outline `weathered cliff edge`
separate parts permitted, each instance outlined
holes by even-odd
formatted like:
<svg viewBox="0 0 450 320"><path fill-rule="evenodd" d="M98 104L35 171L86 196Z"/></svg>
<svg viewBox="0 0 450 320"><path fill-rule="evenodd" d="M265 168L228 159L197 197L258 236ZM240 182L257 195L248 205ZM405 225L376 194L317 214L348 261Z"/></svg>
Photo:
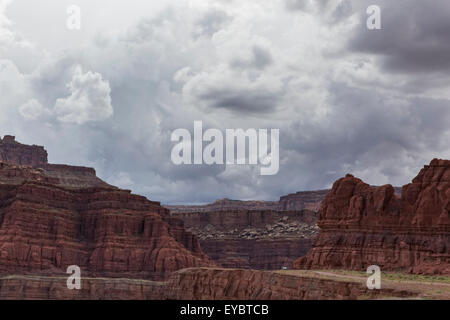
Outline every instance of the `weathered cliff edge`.
<svg viewBox="0 0 450 320"><path fill-rule="evenodd" d="M174 213L203 212L225 211L242 210L251 210L296 211L306 209L316 211L319 209L321 201L324 199L329 190L319 190L315 191L303 191L287 195L280 197L280 201L270 201L250 200L246 201L226 199L221 199L209 204L201 205L163 205Z"/></svg>
<svg viewBox="0 0 450 320"><path fill-rule="evenodd" d="M434 159L420 171L410 184L404 185L401 197L396 196L391 185L372 187L350 175L335 182L332 189L325 198L319 211L318 224L320 228L319 234L313 242L313 247L306 256L302 257L295 262L294 266L299 269L336 268L359 270L364 270L370 265L378 265L383 270L400 270L415 273L434 274L450 274L450 161Z"/></svg>
<svg viewBox="0 0 450 320"><path fill-rule="evenodd" d="M51 275L65 274L68 265L78 265L85 275L113 277L139 278L159 280L166 279L171 272L188 267L215 265L200 248L197 238L185 230L182 221L170 216L169 211L156 202L109 185L97 177L94 169L90 168L48 164L45 150L37 146L28 146L17 143L11 136L0 141L0 153L4 162L0 162L0 274L18 274Z"/></svg>
<svg viewBox="0 0 450 320"><path fill-rule="evenodd" d="M318 229L316 225L317 219L316 212L309 210L290 211L233 209L225 211L171 213L171 215L184 221L186 228L199 238L202 249L219 265L229 268L239 268L273 270L284 267L291 268L295 259L304 254L311 248L311 239L316 233Z"/></svg>
<svg viewBox="0 0 450 320"><path fill-rule="evenodd" d="M119 279L82 279L82 290L68 290L66 284L66 278L26 276L13 276L0 278L0 299L86 299L91 300L114 299L161 300L286 300L339 299L371 299L395 297L404 298L417 296L417 292L386 288L379 290L370 290L361 282L346 280L334 280L308 276L303 276L264 271L233 269L191 268L178 271L172 274L166 282L157 282L145 280Z"/></svg>
<svg viewBox="0 0 450 320"><path fill-rule="evenodd" d="M35 145L31 146L22 144L16 141L14 136L7 135L2 139L0 136L0 161L13 164L31 166L35 167L47 164L48 160L48 156L47 152L44 147Z"/></svg>

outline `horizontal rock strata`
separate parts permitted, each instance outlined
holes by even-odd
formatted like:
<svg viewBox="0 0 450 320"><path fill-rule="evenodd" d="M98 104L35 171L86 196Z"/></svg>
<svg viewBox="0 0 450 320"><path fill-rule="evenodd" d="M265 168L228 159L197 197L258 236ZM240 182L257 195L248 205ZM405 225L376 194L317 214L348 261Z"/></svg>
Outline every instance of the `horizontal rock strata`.
<svg viewBox="0 0 450 320"><path fill-rule="evenodd" d="M19 155L13 156L3 141L0 145L0 154L8 154L8 162L0 162L0 274L18 274L51 275L65 274L67 267L71 265L78 265L86 275L97 276L139 278L159 280L165 279L171 272L187 267L215 265L201 249L197 238L185 230L182 221L170 216L169 211L156 202L109 185L97 177L93 168L48 164L43 157L40 162L27 161L27 166L10 163L25 158ZM16 144L11 138L6 144ZM18 147L19 150L35 147Z"/></svg>
<svg viewBox="0 0 450 320"><path fill-rule="evenodd" d="M425 166L411 183L404 186L400 197L395 194L392 185L372 187L351 175L336 181L324 200L320 209L318 224L320 228L319 234L313 243L313 247L306 256L296 260L295 268L340 268L358 270L363 270L370 265L378 265L383 270L401 270L416 273L433 273L450 274L450 161L434 159L429 165Z"/></svg>
<svg viewBox="0 0 450 320"><path fill-rule="evenodd" d="M237 268L262 269L271 270L284 267L291 268L295 259L304 254L311 248L311 239L317 232L316 219L316 213L310 210L288 211L262 210L251 210L235 209L226 211L172 213L173 216L183 220L187 229L199 238L202 249L218 264L224 267Z"/></svg>
<svg viewBox="0 0 450 320"><path fill-rule="evenodd" d="M324 279L310 276L301 276L251 270L199 268L191 268L178 271L172 274L166 282L158 282L142 280L122 279L108 279L102 278L81 280L81 290L68 290L65 278L51 277L21 276L13 276L0 278L0 299L67 299L92 300L115 299L154 300L317 300L336 299L343 300L364 298L369 299L392 297L404 298L417 296L415 292L391 289L369 290L363 283L352 281Z"/></svg>

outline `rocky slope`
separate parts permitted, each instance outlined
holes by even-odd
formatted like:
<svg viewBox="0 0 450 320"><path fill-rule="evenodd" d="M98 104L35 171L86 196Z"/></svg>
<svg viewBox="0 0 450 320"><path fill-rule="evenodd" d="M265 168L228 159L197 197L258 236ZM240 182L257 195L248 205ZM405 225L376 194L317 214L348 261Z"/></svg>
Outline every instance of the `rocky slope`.
<svg viewBox="0 0 450 320"><path fill-rule="evenodd" d="M109 185L97 177L94 169L90 168L48 164L40 147L21 145L11 139L3 139L0 145L0 153L8 162L0 162L0 274L16 274L51 275L64 274L68 265L78 265L86 275L95 276L141 278L158 280L165 279L171 272L187 267L215 265L202 251L197 238L185 230L182 221L169 215L169 211L156 202ZM32 156L38 150L41 157Z"/></svg>
<svg viewBox="0 0 450 320"><path fill-rule="evenodd" d="M350 175L335 182L332 189L327 195L319 212L319 221L320 233L313 243L313 247L306 256L295 261L295 268L337 268L363 270L370 265L378 265L383 270L401 270L417 273L437 273L450 274L450 161L434 159L430 164L424 167L411 183L404 186L400 197L395 195L393 186L372 187Z"/></svg>
<svg viewBox="0 0 450 320"><path fill-rule="evenodd" d="M232 209L225 211L180 212L170 213L175 217L182 219L189 231L198 236L202 249L215 261L223 267L261 269L279 269L283 267L291 268L294 260L299 256L304 255L311 247L311 239L317 232L316 219L316 213L310 210L289 211Z"/></svg>

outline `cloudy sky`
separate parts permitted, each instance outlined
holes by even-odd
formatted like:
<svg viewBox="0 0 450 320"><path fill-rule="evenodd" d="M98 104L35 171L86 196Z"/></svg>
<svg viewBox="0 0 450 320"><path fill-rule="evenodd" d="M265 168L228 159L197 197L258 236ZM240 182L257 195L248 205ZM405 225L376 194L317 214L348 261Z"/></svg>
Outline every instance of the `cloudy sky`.
<svg viewBox="0 0 450 320"><path fill-rule="evenodd" d="M13 134L23 143L45 145L51 162L95 167L99 176L108 182L165 203L202 203L221 198L274 200L287 193L330 187L335 180L349 172L372 184L402 185L409 182L423 165L435 157L450 158L450 2L439 0L329 0L325 1L301 0L238 1L214 0L169 1L113 0L0 0L0 135ZM260 176L258 166L176 166L170 161L172 131L178 128L193 129L193 120L202 120L206 128L280 128L280 172L273 176ZM367 7L373 3L381 8L381 30L367 30ZM70 30L66 27L67 9L71 4L81 7L81 30Z"/></svg>

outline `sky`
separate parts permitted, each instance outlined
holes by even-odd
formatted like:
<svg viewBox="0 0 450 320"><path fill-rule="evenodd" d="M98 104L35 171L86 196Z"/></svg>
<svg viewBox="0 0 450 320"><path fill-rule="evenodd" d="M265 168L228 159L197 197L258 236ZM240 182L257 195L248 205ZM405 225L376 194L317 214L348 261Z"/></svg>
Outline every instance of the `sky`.
<svg viewBox="0 0 450 320"><path fill-rule="evenodd" d="M350 173L373 185L392 184L398 186L408 183L434 157L450 159L450 2L439 0L329 0L323 1L303 0L233 1L217 0L165 1L73 0L0 0L0 135L14 134L21 143L44 145L48 151L50 162L94 167L101 178L110 183L167 204L189 204L210 202L220 198L274 200L291 192L329 188L336 179ZM236 128L276 128L280 130L280 169L277 175L261 176L257 165L174 165L170 157L172 148L171 133L179 127L192 131L195 120L202 121L205 128L231 129ZM378 5L381 10L381 30L369 30L366 25L368 5ZM75 5L81 9L81 30L67 29L67 7Z"/></svg>

